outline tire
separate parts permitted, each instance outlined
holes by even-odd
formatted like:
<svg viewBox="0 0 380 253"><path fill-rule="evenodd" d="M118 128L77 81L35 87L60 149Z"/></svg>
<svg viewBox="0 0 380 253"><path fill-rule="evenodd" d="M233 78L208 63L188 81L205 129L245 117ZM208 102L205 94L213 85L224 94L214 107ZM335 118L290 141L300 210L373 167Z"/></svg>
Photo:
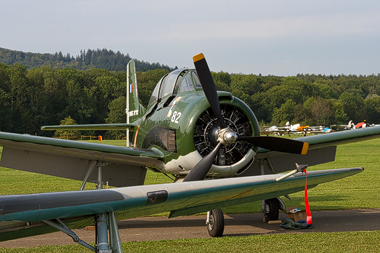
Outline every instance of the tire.
<svg viewBox="0 0 380 253"><path fill-rule="evenodd" d="M224 229L224 218L223 213L221 209L214 209L210 211L210 215L209 222L207 225L207 229L210 236L213 237L220 237L223 235Z"/></svg>
<svg viewBox="0 0 380 253"><path fill-rule="evenodd" d="M277 198L271 198L273 199L269 199L265 200L264 208L263 212L265 220L267 221L274 220L278 220L279 214L279 204Z"/></svg>

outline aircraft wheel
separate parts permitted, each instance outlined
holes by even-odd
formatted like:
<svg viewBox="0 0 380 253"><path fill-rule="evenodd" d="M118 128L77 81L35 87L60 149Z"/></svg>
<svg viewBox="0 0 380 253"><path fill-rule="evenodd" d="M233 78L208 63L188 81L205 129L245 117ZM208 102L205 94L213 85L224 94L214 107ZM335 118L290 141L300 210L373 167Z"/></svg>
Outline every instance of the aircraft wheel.
<svg viewBox="0 0 380 253"><path fill-rule="evenodd" d="M265 220L267 221L272 220L277 220L279 216L279 204L277 198L271 198L273 199L269 199L265 200L263 212Z"/></svg>
<svg viewBox="0 0 380 253"><path fill-rule="evenodd" d="M209 221L207 225L207 229L210 236L213 237L220 237L223 235L224 229L224 218L223 213L221 209L214 209L210 211L209 217Z"/></svg>

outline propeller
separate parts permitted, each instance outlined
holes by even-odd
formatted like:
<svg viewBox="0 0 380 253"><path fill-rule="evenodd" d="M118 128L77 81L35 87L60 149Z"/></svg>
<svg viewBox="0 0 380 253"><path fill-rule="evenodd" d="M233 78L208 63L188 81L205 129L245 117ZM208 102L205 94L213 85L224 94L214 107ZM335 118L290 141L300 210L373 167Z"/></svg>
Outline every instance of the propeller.
<svg viewBox="0 0 380 253"><path fill-rule="evenodd" d="M194 181L203 180L211 167L216 156L222 144L222 143L219 142L212 152L211 152L202 159L197 164L188 174L184 179L183 181Z"/></svg>
<svg viewBox="0 0 380 253"><path fill-rule="evenodd" d="M289 153L299 154L303 155L307 154L309 144L308 143L295 140L276 137L264 136L239 136L237 140L240 141L245 141L250 143L256 146L274 151L284 152Z"/></svg>
<svg viewBox="0 0 380 253"><path fill-rule="evenodd" d="M193 59L198 76L208 102L218 121L220 128L217 139L218 143L212 151L197 163L197 164L188 174L183 181L195 181L204 179L212 165L214 160L218 153L218 152L222 145L228 145L236 142L237 141L244 141L252 144L252 145L275 151L306 155L308 148L308 143L295 140L276 137L252 136L239 136L227 126L220 110L219 100L213 79L204 55L201 53L194 56Z"/></svg>
<svg viewBox="0 0 380 253"><path fill-rule="evenodd" d="M227 126L221 113L220 109L219 100L214 82L212 76L205 58L203 54L201 53L199 54L194 56L193 59L194 63L200 82L205 94L206 98L207 98L212 110L217 118L219 125L222 128L226 128Z"/></svg>

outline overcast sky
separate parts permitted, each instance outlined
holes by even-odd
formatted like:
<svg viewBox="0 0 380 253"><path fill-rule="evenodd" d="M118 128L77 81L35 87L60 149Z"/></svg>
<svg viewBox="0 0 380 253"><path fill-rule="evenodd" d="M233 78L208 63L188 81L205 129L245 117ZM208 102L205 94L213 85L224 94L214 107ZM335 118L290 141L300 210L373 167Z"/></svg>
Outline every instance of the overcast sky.
<svg viewBox="0 0 380 253"><path fill-rule="evenodd" d="M263 1L248 0L220 1L196 0L189 1L171 0L152 1L144 0L67 0L63 1L45 0L0 0L0 47L13 50L37 53L53 53L61 51L65 54L78 55L81 50L104 48L130 55L133 58L150 62L157 62L171 66L186 67L193 68L192 56L203 52L212 71L235 73L290 76L300 73L319 74L360 74L367 75L380 73L380 1L326 0L311 1L305 0L267 0Z"/></svg>

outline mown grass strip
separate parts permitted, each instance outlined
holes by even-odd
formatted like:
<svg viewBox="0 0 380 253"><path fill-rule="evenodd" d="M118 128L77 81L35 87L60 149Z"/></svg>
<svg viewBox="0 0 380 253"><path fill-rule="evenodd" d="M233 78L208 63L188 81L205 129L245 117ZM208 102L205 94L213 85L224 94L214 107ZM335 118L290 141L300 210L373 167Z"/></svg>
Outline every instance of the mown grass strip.
<svg viewBox="0 0 380 253"><path fill-rule="evenodd" d="M259 235L232 237L197 239L186 239L140 242L130 242L122 243L123 252L179 252L183 253L190 252L200 252L198 253L211 252L219 253L226 252L280 252L284 253L289 252L293 253L296 252L379 252L380 231L373 231L369 232L350 232L318 233L287 234L271 235ZM86 252L82 246L78 245L65 245L63 246L42 246L31 248L24 248L0 249L0 253L32 253L36 252L41 253L62 253L69 252L73 253Z"/></svg>

